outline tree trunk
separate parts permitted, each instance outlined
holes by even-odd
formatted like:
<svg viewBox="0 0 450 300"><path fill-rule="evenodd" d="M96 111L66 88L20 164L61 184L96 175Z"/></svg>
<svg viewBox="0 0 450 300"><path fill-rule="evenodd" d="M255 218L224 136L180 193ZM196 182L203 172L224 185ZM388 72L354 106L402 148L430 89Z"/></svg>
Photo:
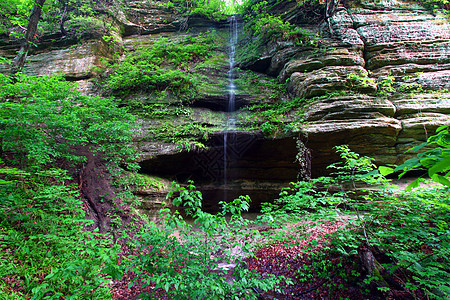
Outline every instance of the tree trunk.
<svg viewBox="0 0 450 300"><path fill-rule="evenodd" d="M30 16L26 34L25 39L21 46L20 50L19 50L17 55L14 60L11 72L13 75L20 71L23 67L25 63L31 43L32 43L36 36L37 28L38 23L41 16L42 10L45 0L35 0Z"/></svg>
<svg viewBox="0 0 450 300"><path fill-rule="evenodd" d="M62 35L65 36L67 35L67 33L64 27L65 20L67 9L67 5L64 5L64 8L60 22L60 30Z"/></svg>

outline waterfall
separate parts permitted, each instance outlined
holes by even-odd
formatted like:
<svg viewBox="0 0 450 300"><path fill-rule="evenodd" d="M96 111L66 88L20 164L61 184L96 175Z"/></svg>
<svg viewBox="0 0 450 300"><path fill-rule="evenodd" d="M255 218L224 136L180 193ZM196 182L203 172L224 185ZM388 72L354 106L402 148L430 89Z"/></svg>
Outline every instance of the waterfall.
<svg viewBox="0 0 450 300"><path fill-rule="evenodd" d="M235 95L236 87L234 83L235 73L234 67L235 63L236 46L238 39L238 30L237 25L238 27L237 21L235 16L230 17L230 36L229 65L228 78L229 84L228 89L229 93L228 98L228 112L235 112ZM234 124L227 124L227 126L231 126Z"/></svg>
<svg viewBox="0 0 450 300"><path fill-rule="evenodd" d="M229 59L228 82L229 82L228 89L228 108L227 110L228 114L226 126L224 134L224 154L223 158L224 162L224 200L227 201L227 179L228 175L227 171L228 163L228 131L235 129L235 119L233 115L235 108L235 99L236 87L234 82L235 76L235 69L234 71L236 49L238 38L238 23L234 14L230 19L230 40Z"/></svg>

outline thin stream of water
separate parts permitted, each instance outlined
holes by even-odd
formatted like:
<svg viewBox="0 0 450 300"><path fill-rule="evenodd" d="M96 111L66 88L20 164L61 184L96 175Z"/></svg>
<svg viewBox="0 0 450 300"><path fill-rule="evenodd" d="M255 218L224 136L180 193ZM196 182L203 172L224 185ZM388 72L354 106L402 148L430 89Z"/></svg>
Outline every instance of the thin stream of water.
<svg viewBox="0 0 450 300"><path fill-rule="evenodd" d="M228 109L227 111L229 114L224 134L224 158L223 156L224 164L224 200L227 201L227 182L228 176L227 172L228 162L228 155L227 151L228 145L228 131L231 131L235 129L235 119L233 113L235 110L235 101L236 87L234 82L235 74L234 65L235 67L235 61L236 47L238 39L238 23L236 17L232 16L230 19L230 43L229 64L228 79L229 83L228 90Z"/></svg>

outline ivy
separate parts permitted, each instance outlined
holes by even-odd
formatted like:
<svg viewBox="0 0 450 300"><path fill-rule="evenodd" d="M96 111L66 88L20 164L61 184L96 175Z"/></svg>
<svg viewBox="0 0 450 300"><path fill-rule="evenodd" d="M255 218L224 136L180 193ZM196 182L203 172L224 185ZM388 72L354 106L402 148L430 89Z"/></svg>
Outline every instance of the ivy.
<svg viewBox="0 0 450 300"><path fill-rule="evenodd" d="M420 153L415 157L407 160L402 164L393 168L383 166L379 171L384 175L388 175L397 172L401 172L399 176L400 177L404 176L407 172L421 170L427 170L427 175L434 181L444 185L450 187L450 125L440 126L436 131L436 134L428 138L427 142L421 144L408 150L411 151L417 152L426 146L435 146L434 148ZM408 189L414 188L419 186L419 182L424 180L420 176L408 186Z"/></svg>

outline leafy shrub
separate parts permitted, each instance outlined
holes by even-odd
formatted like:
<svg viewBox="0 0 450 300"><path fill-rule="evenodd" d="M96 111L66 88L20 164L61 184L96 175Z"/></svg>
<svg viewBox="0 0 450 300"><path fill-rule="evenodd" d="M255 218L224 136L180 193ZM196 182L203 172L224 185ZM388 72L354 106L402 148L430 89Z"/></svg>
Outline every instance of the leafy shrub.
<svg viewBox="0 0 450 300"><path fill-rule="evenodd" d="M254 35L261 39L265 41L270 41L280 39L290 40L294 41L298 45L307 45L311 46L316 45L317 41L316 39L310 37L310 36L306 31L299 28L287 21L283 21L280 16L274 16L267 14L268 15L258 16L251 24L250 28Z"/></svg>
<svg viewBox="0 0 450 300"><path fill-rule="evenodd" d="M360 188L356 198L354 188L360 183L381 183L385 180L375 171L375 167L369 158L360 156L341 145L338 149L344 161L331 166L339 171L334 176L313 179L309 182L294 183L291 188L283 190L274 204L266 204L261 219L275 225L288 221L315 222L321 223L338 220L345 221L347 227L327 236L331 244L321 252L315 253L314 263L319 265L328 263L330 255L337 255L342 260L341 264L354 265L350 275L344 269L337 271L343 279L355 282L364 290L386 296L396 290L408 293L411 298L416 298L447 299L450 294L449 244L450 198L449 188L445 186L441 187L401 192L384 186ZM373 258L366 266L362 258L365 252L370 252ZM325 268L322 276L330 276ZM442 135L431 140L440 141ZM359 265L354 263L359 260Z"/></svg>
<svg viewBox="0 0 450 300"><path fill-rule="evenodd" d="M177 11L189 16L203 16L208 18L212 20L218 20L216 21L227 19L225 13L233 13L234 9L233 8L234 4L225 3L225 2L217 0L212 0L208 1L202 0L172 0L171 4L175 7Z"/></svg>
<svg viewBox="0 0 450 300"><path fill-rule="evenodd" d="M84 226L88 224L76 188L63 184L68 178L65 171L57 169L45 171L27 172L16 170L12 172L2 167L0 174L5 180L0 181L0 247L1 251L0 260L0 290L9 290L19 283L21 288L15 287L16 295L33 296L33 299L58 299L63 296L70 296L74 298L81 298L88 295L94 299L106 299L110 297L106 284L112 279L121 278L121 271L117 266L117 247L112 247L112 240L106 236L84 231Z"/></svg>
<svg viewBox="0 0 450 300"><path fill-rule="evenodd" d="M316 47L319 36L310 33L287 20L283 19L283 15L277 15L273 12L279 10L276 7L279 3L275 1L257 0L253 0L244 2L241 14L245 17L244 36L251 37L244 42L242 41L237 53L240 61L244 62L255 59L261 56L260 51L266 50L266 44L276 41L290 41L298 46L311 47ZM301 1L297 4L302 7L306 3ZM315 4L319 5L319 1L313 1Z"/></svg>
<svg viewBox="0 0 450 300"><path fill-rule="evenodd" d="M88 146L93 153L100 153L110 160L117 163L129 160L134 156L133 151L128 145L131 140L131 130L135 125L134 117L123 109L118 108L112 99L97 97L87 97L76 91L74 84L64 81L61 76L45 77L38 78L21 75L14 81L1 74L0 79L1 90L0 95L0 130L2 138L2 148L5 153L11 152L15 154L17 163L40 167L60 159L64 159L69 162L79 163L85 161L85 155L79 151L81 147Z"/></svg>
<svg viewBox="0 0 450 300"><path fill-rule="evenodd" d="M418 154L416 158L409 159L401 165L394 168L384 167L379 170L384 174L382 175L388 175L395 172L401 172L400 177L410 171L419 170L428 170L427 174L433 181L450 187L450 125L445 125L440 127L436 130L436 134L428 138L427 142L425 142L411 149L412 151L417 152L421 150L424 146L434 145L435 148ZM423 179L420 177L410 184L409 189L414 188L419 186L419 182Z"/></svg>
<svg viewBox="0 0 450 300"><path fill-rule="evenodd" d="M61 167L78 167L86 161L86 156L92 154L104 157L113 166L131 161L135 153L129 146L131 139L131 130L135 124L134 118L123 109L119 109L111 99L84 96L75 90L75 85L63 80L61 76L32 78L18 73L14 81L6 76L0 75L0 144L1 148L0 167L0 276L0 290L15 290L17 296L35 299L80 299L86 297L94 299L106 299L111 297L107 284L110 280L121 277L121 270L117 267L118 250L109 236L86 232L84 227L91 223L86 220L77 185L70 185L73 181Z"/></svg>
<svg viewBox="0 0 450 300"><path fill-rule="evenodd" d="M257 288L264 291L275 289L280 281L285 279L272 276L263 277L259 274L248 270L243 263L243 257L251 254L251 244L257 236L247 228L249 222L242 218L241 212L249 209L249 198L242 196L231 203L222 203L223 209L221 213L215 215L202 211L202 194L197 190L191 181L186 188L173 183L173 189L167 196L171 197L176 191L180 195L174 198L173 204L184 209L187 216L193 218L195 224L190 224L183 219L179 213L171 215L167 209L162 211L164 219L160 225L150 223L145 232L139 239L139 247L143 254L135 257L130 268L136 271L138 276L144 278L145 285L155 284L155 288L163 288L171 299L222 299L226 298L241 299L256 299L257 295L253 292L252 288ZM227 213L231 214L231 218L228 222L225 217ZM232 272L223 266L231 266ZM232 280L226 280L231 276Z"/></svg>

